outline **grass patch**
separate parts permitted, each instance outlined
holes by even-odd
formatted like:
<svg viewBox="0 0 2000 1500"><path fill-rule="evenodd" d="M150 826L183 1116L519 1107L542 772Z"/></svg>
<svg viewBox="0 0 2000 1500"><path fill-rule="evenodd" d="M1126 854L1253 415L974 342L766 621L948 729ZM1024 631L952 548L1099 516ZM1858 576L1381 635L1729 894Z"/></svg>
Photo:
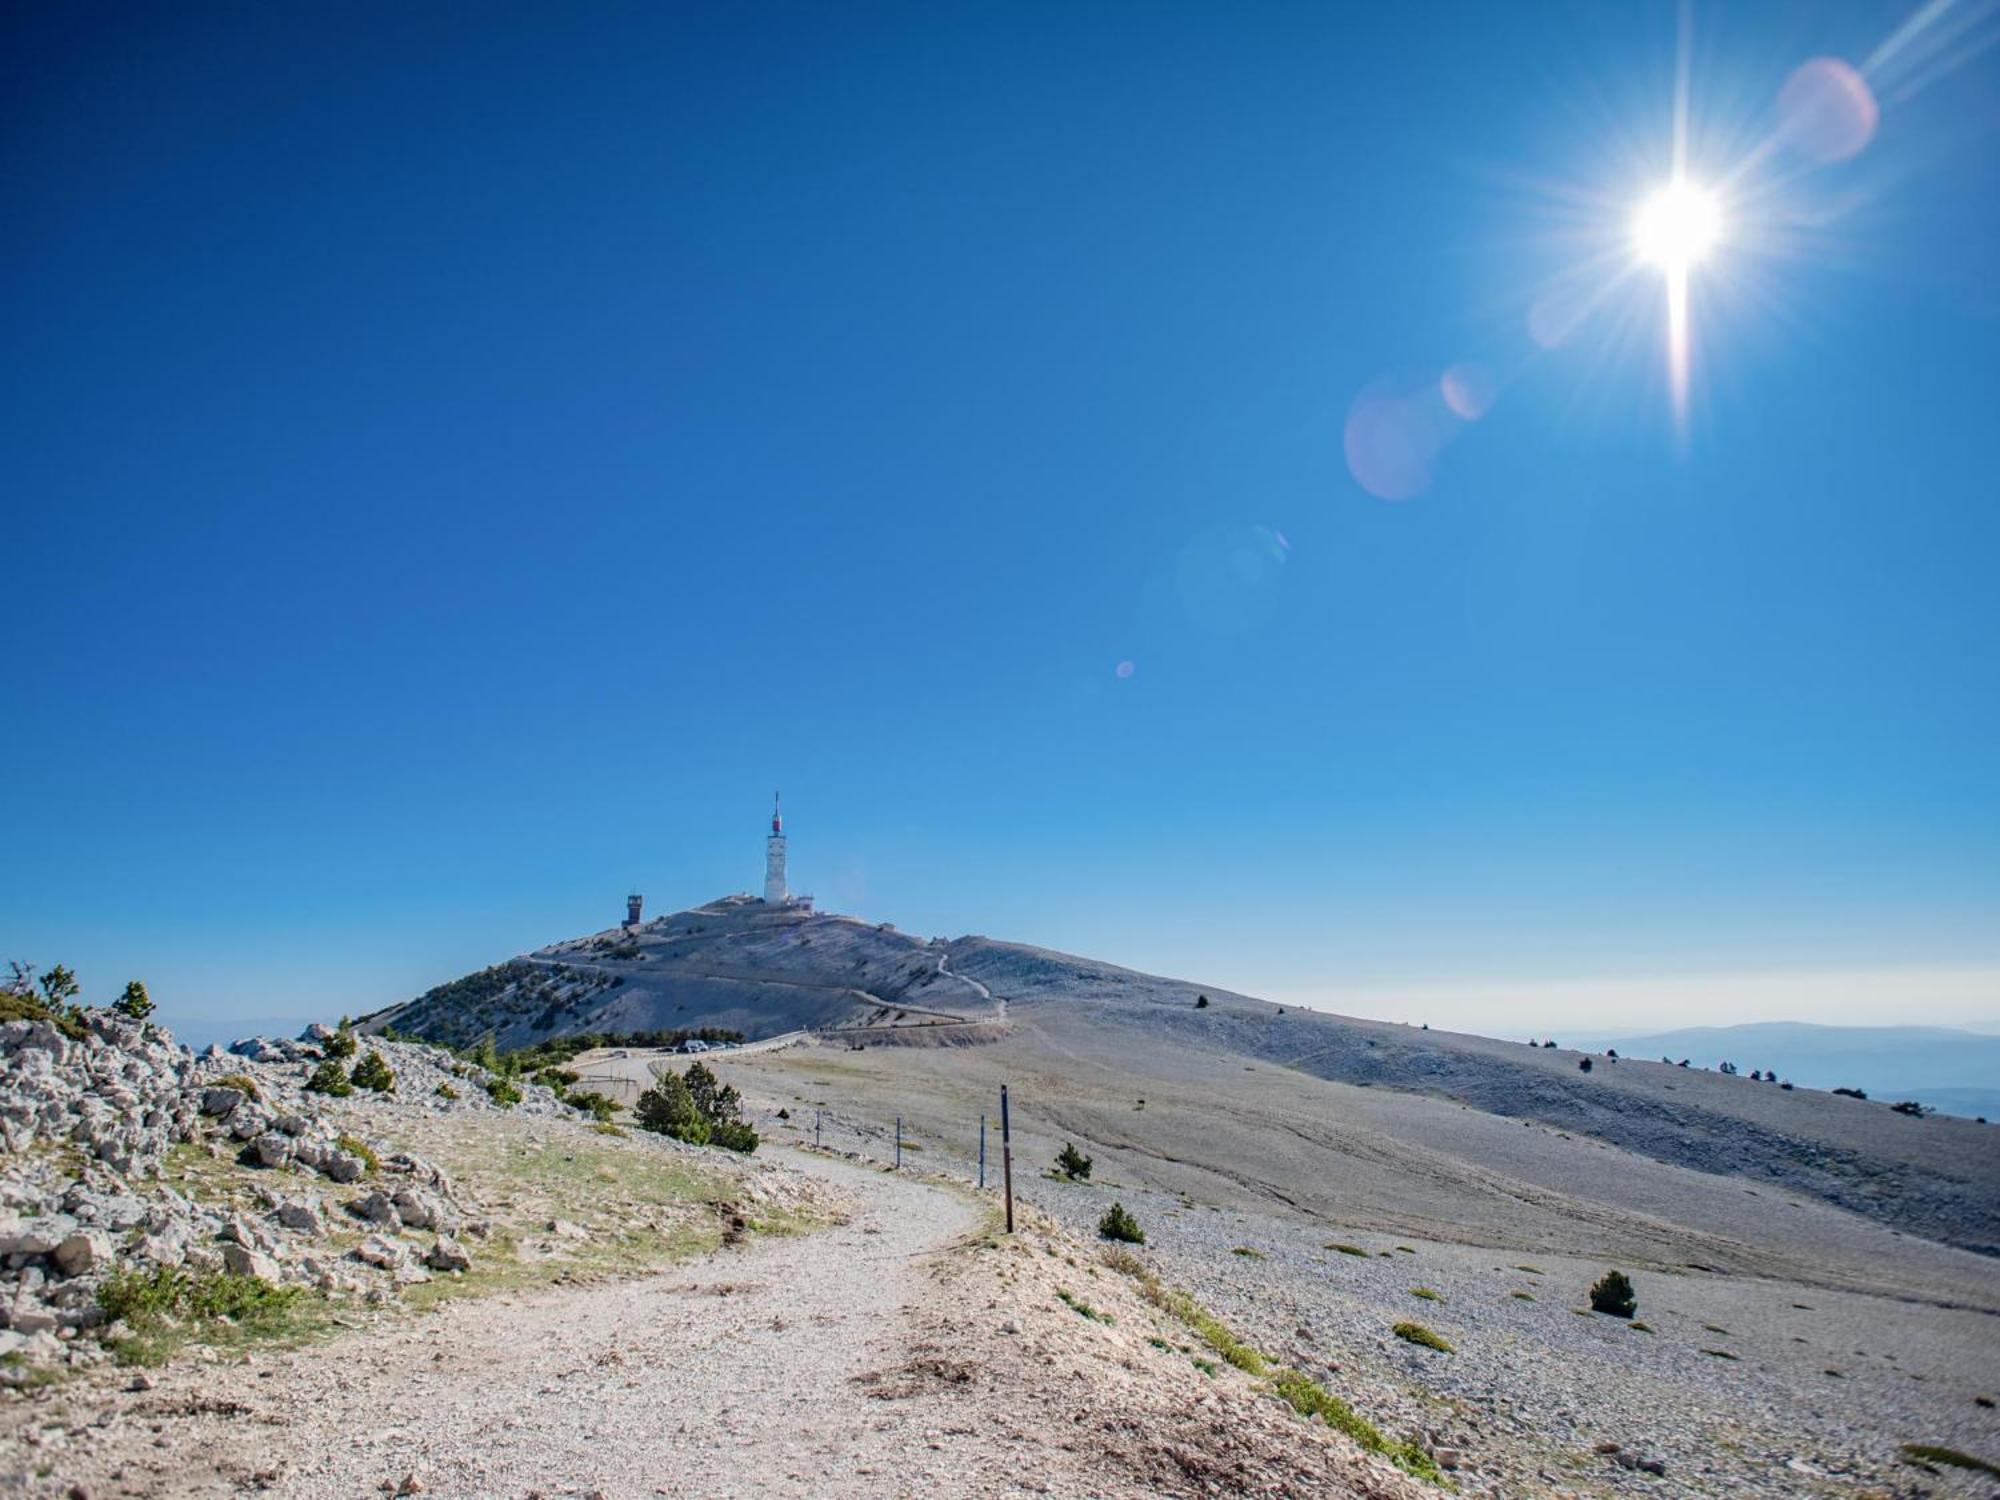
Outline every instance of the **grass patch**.
<svg viewBox="0 0 2000 1500"><path fill-rule="evenodd" d="M1542 1269L1530 1264L1520 1264L1514 1267L1517 1270L1528 1274L1539 1275L1547 1274Z"/></svg>
<svg viewBox="0 0 2000 1500"><path fill-rule="evenodd" d="M1348 1256L1363 1258L1370 1258L1370 1252L1363 1248L1351 1244L1341 1243L1332 1243L1323 1247Z"/></svg>
<svg viewBox="0 0 2000 1500"><path fill-rule="evenodd" d="M1155 1280L1149 1280L1143 1288L1143 1293L1151 1303L1188 1326L1217 1354L1230 1364L1254 1376L1264 1376L1268 1367L1262 1355L1235 1335L1229 1328L1192 1297L1183 1292L1164 1288Z"/></svg>
<svg viewBox="0 0 2000 1500"><path fill-rule="evenodd" d="M1740 1357L1726 1350L1709 1348L1700 1350L1701 1354L1734 1362Z"/></svg>
<svg viewBox="0 0 2000 1500"><path fill-rule="evenodd" d="M1172 1352L1172 1345L1166 1340L1157 1336L1152 1336L1147 1339L1147 1343L1152 1347L1164 1352Z"/></svg>
<svg viewBox="0 0 2000 1500"><path fill-rule="evenodd" d="M1631 1330L1650 1334L1654 1332L1650 1325L1642 1321L1635 1320L1627 1325Z"/></svg>
<svg viewBox="0 0 2000 1500"><path fill-rule="evenodd" d="M1411 1295L1426 1301L1442 1303L1445 1299L1439 1292L1426 1286L1419 1286L1410 1289Z"/></svg>
<svg viewBox="0 0 2000 1500"><path fill-rule="evenodd" d="M261 1095L255 1082L247 1075L239 1072L223 1075L211 1081L207 1086L234 1090L254 1102L261 1102Z"/></svg>
<svg viewBox="0 0 2000 1500"><path fill-rule="evenodd" d="M1151 1277L1152 1273L1140 1257L1119 1245L1108 1245L1100 1252L1100 1261L1105 1267L1143 1282Z"/></svg>
<svg viewBox="0 0 2000 1500"><path fill-rule="evenodd" d="M1533 1294L1529 1292L1521 1290L1516 1290L1510 1294L1513 1299L1531 1302L1537 1300Z"/></svg>
<svg viewBox="0 0 2000 1500"><path fill-rule="evenodd" d="M1443 1477L1434 1460L1423 1450L1410 1443L1389 1440L1345 1401L1331 1393L1308 1376L1288 1368L1277 1373L1272 1385L1276 1394L1302 1415L1320 1420L1346 1435L1366 1450L1388 1458L1404 1470L1424 1479L1438 1482Z"/></svg>
<svg viewBox="0 0 2000 1500"><path fill-rule="evenodd" d="M2000 1468L1990 1462L1948 1447L1926 1444L1904 1444L1901 1451L1906 1458L1919 1462L1958 1468L2000 1478Z"/></svg>
<svg viewBox="0 0 2000 1500"><path fill-rule="evenodd" d="M472 1241L473 1267L462 1275L437 1277L404 1290L403 1302L425 1310L446 1301L540 1287L562 1279L630 1276L719 1248L724 1222L716 1210L737 1200L740 1191L732 1177L706 1169L682 1154L571 1132L549 1141L512 1130L489 1116L466 1118L437 1154L440 1164L458 1181L478 1183L485 1194L505 1205L483 1250ZM794 1235L816 1225L811 1215L767 1207L750 1222L753 1232ZM588 1241L551 1241L543 1226L557 1218L588 1225L592 1232ZM540 1246L521 1253L529 1240Z"/></svg>
<svg viewBox="0 0 2000 1500"><path fill-rule="evenodd" d="M1231 1253L1236 1256L1259 1261L1267 1259L1265 1252L1246 1246L1237 1246L1232 1249Z"/></svg>
<svg viewBox="0 0 2000 1500"><path fill-rule="evenodd" d="M130 1332L110 1342L121 1364L161 1365L184 1345L197 1342L220 1348L235 1348L254 1343L297 1343L320 1331L329 1320L326 1302L303 1288L276 1286L253 1277L222 1272L202 1273L163 1267L148 1272L116 1271L99 1287L98 1301L110 1321L122 1321Z"/></svg>
<svg viewBox="0 0 2000 1500"><path fill-rule="evenodd" d="M1213 1361L1198 1357L1191 1357L1191 1361L1195 1368L1206 1376L1213 1378L1219 1373L1220 1367Z"/></svg>
<svg viewBox="0 0 2000 1500"><path fill-rule="evenodd" d="M1411 1322L1397 1322L1391 1332L1397 1337L1412 1344L1444 1353L1454 1352L1451 1345L1441 1336L1423 1325Z"/></svg>
<svg viewBox="0 0 2000 1500"><path fill-rule="evenodd" d="M1091 1321L1109 1325L1116 1323L1115 1316L1097 1309L1085 1301L1075 1296L1065 1289L1058 1289L1056 1296L1066 1305L1081 1316Z"/></svg>
<svg viewBox="0 0 2000 1500"><path fill-rule="evenodd" d="M337 1139L336 1145L343 1151L360 1158L364 1162L368 1175L378 1174L381 1167L379 1156L366 1141L352 1134L341 1134Z"/></svg>

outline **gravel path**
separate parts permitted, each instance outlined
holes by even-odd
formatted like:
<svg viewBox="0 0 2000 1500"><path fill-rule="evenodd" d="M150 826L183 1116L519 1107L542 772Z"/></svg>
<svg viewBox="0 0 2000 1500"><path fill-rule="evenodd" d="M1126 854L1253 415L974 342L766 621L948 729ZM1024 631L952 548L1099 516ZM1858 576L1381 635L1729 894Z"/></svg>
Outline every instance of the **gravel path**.
<svg viewBox="0 0 2000 1500"><path fill-rule="evenodd" d="M47 1453L55 1477L87 1482L91 1495L232 1495L248 1484L307 1500L348 1500L415 1477L427 1496L839 1496L982 1493L952 1478L973 1466L972 1433L934 1431L930 1400L879 1401L864 1380L902 1361L930 1254L961 1239L978 1215L964 1195L833 1159L798 1157L795 1164L853 1199L850 1223L803 1237L754 1241L650 1278L459 1303L389 1333L358 1333L324 1346L223 1366L171 1368L151 1391L119 1397L87 1446Z"/></svg>

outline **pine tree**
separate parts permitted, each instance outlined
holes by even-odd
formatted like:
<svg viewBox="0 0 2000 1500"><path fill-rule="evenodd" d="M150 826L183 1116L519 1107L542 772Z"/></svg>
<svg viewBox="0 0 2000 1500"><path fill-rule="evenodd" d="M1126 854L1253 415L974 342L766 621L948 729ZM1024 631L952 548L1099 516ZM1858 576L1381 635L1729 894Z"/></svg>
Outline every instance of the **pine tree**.
<svg viewBox="0 0 2000 1500"><path fill-rule="evenodd" d="M143 982L135 979L128 983L118 1001L114 1003L112 1009L133 1020L144 1021L155 1009Z"/></svg>
<svg viewBox="0 0 2000 1500"><path fill-rule="evenodd" d="M1636 1294L1630 1279L1621 1271L1613 1269L1608 1271L1590 1290L1590 1302L1595 1311L1622 1318L1632 1318L1636 1310Z"/></svg>
<svg viewBox="0 0 2000 1500"><path fill-rule="evenodd" d="M1071 1181L1083 1181L1090 1177L1093 1163L1091 1158L1080 1153L1073 1144L1067 1141L1055 1164L1059 1173Z"/></svg>
<svg viewBox="0 0 2000 1500"><path fill-rule="evenodd" d="M336 1097L352 1094L352 1086L345 1072L337 1061L329 1059L322 1062L308 1079L304 1087L309 1091Z"/></svg>
<svg viewBox="0 0 2000 1500"><path fill-rule="evenodd" d="M638 1123L642 1128L693 1144L706 1144L710 1131L709 1123L697 1107L686 1080L668 1070L662 1074L655 1086L640 1095L635 1112Z"/></svg>
<svg viewBox="0 0 2000 1500"><path fill-rule="evenodd" d="M394 1074L379 1052L371 1049L365 1057L355 1065L350 1076L350 1081L353 1085L380 1093L394 1092Z"/></svg>

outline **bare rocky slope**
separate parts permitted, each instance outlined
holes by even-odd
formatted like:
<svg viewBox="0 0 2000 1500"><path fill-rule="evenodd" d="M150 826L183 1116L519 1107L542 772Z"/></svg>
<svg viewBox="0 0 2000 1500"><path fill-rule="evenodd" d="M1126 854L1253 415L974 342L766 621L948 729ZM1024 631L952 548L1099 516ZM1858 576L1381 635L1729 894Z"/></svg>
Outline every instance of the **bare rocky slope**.
<svg viewBox="0 0 2000 1500"><path fill-rule="evenodd" d="M503 1050L556 1036L711 1027L740 1031L752 1040L804 1028L825 1032L876 1032L908 1028L958 1027L995 1020L999 1010L981 987L950 972L946 945L897 932L892 926L733 896L642 924L558 942L435 989L368 1018L365 1026L462 1046L490 1033Z"/></svg>

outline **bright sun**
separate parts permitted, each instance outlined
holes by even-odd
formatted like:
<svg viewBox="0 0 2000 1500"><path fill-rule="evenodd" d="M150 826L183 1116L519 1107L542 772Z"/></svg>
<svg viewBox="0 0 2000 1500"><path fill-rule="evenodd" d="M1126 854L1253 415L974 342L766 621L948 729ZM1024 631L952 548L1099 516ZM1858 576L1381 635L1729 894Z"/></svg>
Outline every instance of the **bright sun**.
<svg viewBox="0 0 2000 1500"><path fill-rule="evenodd" d="M1640 258L1674 277L1684 276L1690 267L1702 260L1720 239L1722 228L1721 213L1713 195L1683 178L1677 178L1650 195L1638 208L1632 223L1633 244Z"/></svg>

